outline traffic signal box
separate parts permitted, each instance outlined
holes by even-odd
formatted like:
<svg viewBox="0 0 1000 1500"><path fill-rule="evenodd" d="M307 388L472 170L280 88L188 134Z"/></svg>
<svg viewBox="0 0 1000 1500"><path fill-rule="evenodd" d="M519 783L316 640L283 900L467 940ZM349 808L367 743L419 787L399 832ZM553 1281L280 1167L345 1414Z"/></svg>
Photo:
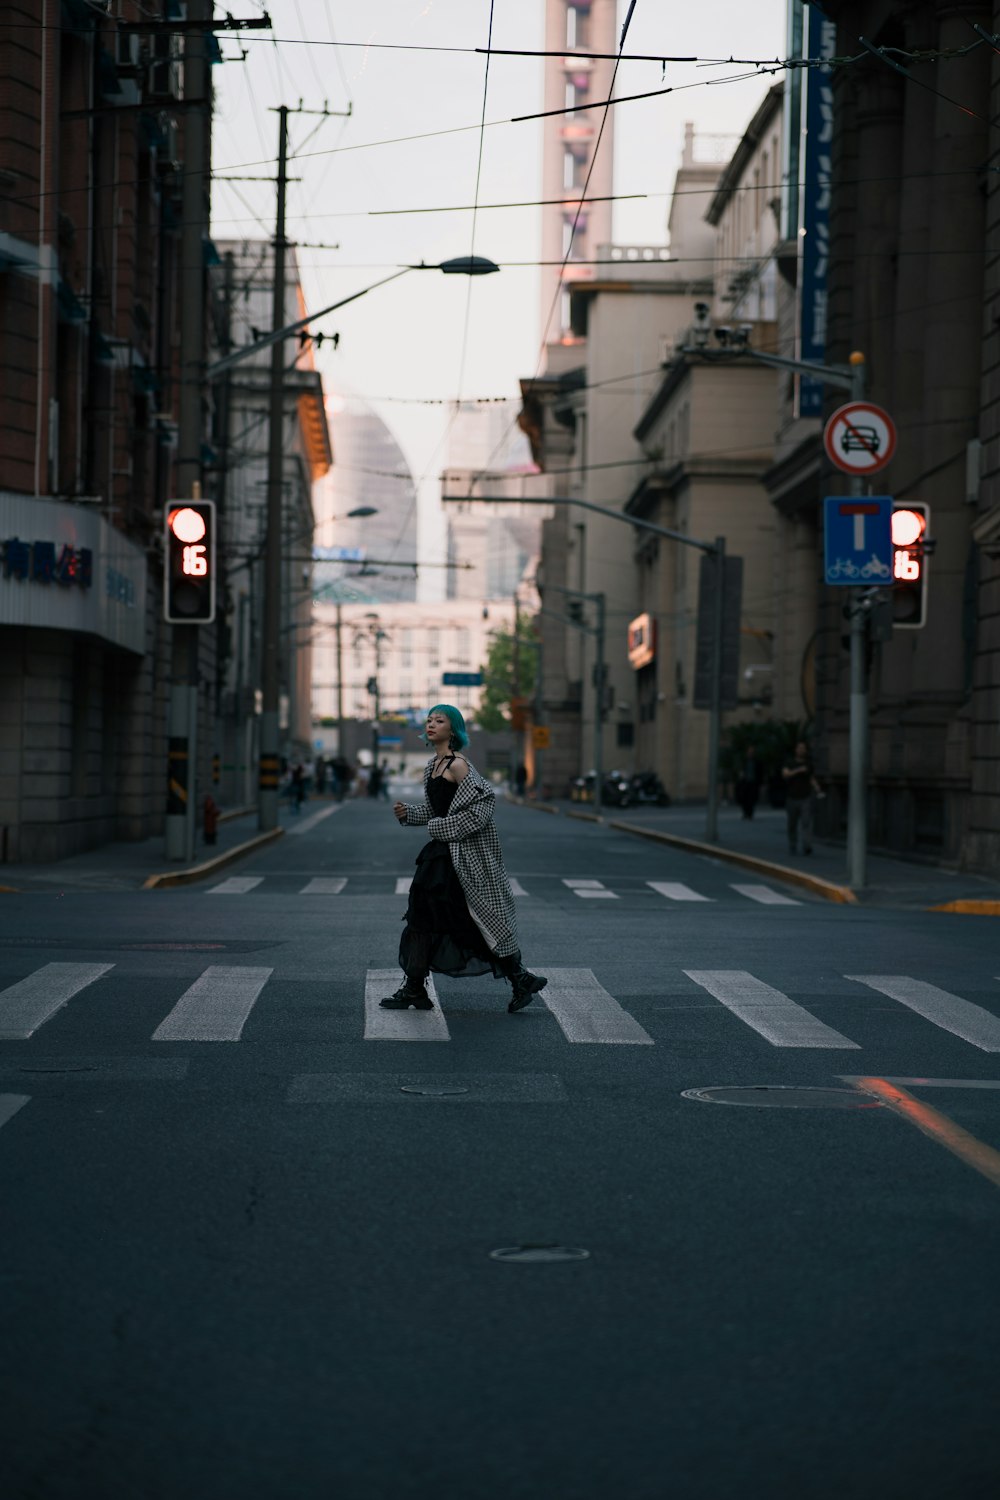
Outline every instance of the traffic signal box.
<svg viewBox="0 0 1000 1500"><path fill-rule="evenodd" d="M930 510L926 503L894 504L892 517L893 573L891 596L893 628L898 629L916 629L925 626L927 611L927 578L928 534Z"/></svg>
<svg viewBox="0 0 1000 1500"><path fill-rule="evenodd" d="M168 503L165 516L165 575L164 598L165 621L175 624L206 624L214 621L216 608L215 503L211 501L177 500Z"/></svg>

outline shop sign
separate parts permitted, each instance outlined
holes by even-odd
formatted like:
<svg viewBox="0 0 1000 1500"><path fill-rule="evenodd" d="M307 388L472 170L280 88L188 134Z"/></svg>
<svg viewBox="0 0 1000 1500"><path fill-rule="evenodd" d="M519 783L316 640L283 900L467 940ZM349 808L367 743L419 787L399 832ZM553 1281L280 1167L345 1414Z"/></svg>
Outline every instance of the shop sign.
<svg viewBox="0 0 1000 1500"><path fill-rule="evenodd" d="M632 620L628 627L628 659L631 666L637 670L654 662L656 651L656 640L655 621L649 613L644 613Z"/></svg>
<svg viewBox="0 0 1000 1500"><path fill-rule="evenodd" d="M100 517L79 504L0 493L0 625L14 625L95 634L115 645L142 654L145 650L146 559L142 551Z"/></svg>

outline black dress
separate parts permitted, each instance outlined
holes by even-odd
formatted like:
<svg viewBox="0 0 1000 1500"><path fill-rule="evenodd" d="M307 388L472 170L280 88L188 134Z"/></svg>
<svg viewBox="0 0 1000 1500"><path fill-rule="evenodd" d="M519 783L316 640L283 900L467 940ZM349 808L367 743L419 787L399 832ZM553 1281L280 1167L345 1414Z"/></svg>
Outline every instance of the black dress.
<svg viewBox="0 0 1000 1500"><path fill-rule="evenodd" d="M499 977L502 972L481 931L471 916L446 843L433 839L418 853L399 949L399 964L404 973L418 975L431 971L454 977L465 977L491 973ZM435 818L447 816L457 785L439 775L430 777L427 795Z"/></svg>

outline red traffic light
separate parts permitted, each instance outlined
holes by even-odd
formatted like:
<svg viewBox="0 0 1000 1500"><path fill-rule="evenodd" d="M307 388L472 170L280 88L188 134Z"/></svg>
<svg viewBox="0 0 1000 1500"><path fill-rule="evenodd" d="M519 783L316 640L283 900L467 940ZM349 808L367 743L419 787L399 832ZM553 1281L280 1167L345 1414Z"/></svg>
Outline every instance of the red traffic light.
<svg viewBox="0 0 1000 1500"><path fill-rule="evenodd" d="M893 549L892 615L894 628L920 628L926 623L927 603L927 533L929 521L929 507L923 503L894 506L891 522Z"/></svg>
<svg viewBox="0 0 1000 1500"><path fill-rule="evenodd" d="M166 514L164 602L165 618L169 623L190 624L211 623L215 617L215 507L212 501L179 501L168 504Z"/></svg>

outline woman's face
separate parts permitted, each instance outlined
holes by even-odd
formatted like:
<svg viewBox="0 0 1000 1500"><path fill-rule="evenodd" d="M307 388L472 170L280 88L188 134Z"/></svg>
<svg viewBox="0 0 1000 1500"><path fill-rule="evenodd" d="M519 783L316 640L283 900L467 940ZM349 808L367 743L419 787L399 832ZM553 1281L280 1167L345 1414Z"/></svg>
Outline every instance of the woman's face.
<svg viewBox="0 0 1000 1500"><path fill-rule="evenodd" d="M426 736L429 742L436 746L447 746L452 732L452 726L447 716L438 712L429 715L426 724Z"/></svg>

